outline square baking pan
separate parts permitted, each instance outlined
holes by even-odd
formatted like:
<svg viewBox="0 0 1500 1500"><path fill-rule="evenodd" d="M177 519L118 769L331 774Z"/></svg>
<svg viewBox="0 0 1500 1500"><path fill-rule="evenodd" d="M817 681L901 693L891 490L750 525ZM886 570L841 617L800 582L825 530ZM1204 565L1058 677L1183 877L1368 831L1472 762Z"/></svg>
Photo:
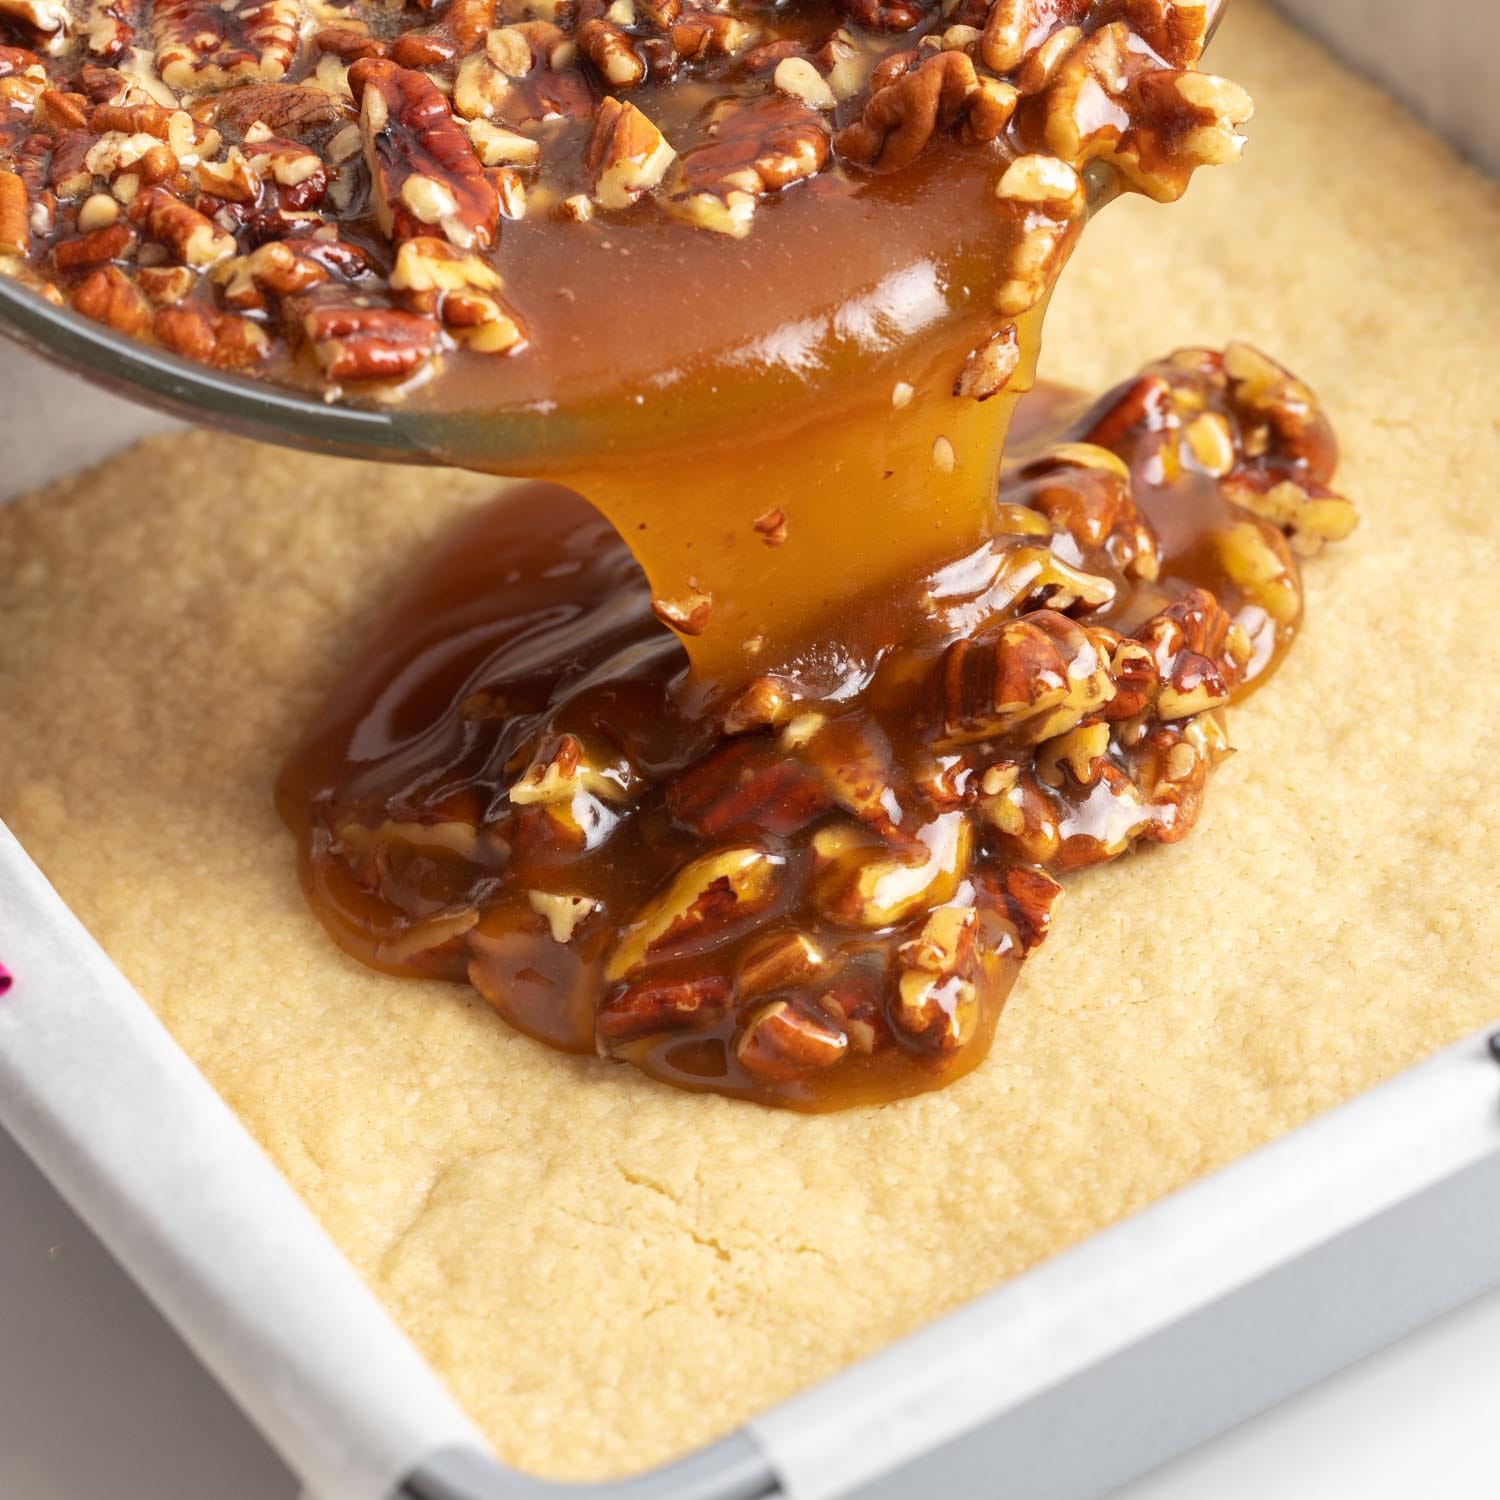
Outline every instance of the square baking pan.
<svg viewBox="0 0 1500 1500"><path fill-rule="evenodd" d="M748 1423L741 1431L669 1467L628 1481L561 1486L507 1471L278 1172L10 836L0 825L0 1074L0 1118L320 1500L533 1500L564 1495L646 1500L1007 1495L1008 1500L1091 1500L1500 1283L1500 1023L1157 1203ZM1493 170L1500 133L1459 75L1500 46L1500 13L1485 0L1443 12L1476 42L1446 68L1412 65L1425 33L1405 0L1310 0L1289 7L1377 78L1398 59L1416 109ZM47 431L40 419L63 410L94 448L66 447L70 468L144 432L152 419L0 350L0 383L19 431ZM28 488L56 470L8 466L0 491ZM64 446L29 442L20 461L45 466Z"/></svg>
<svg viewBox="0 0 1500 1500"><path fill-rule="evenodd" d="M924 1489L949 1497L1002 1493L1019 1500L1092 1498L1500 1283L1500 1033L1470 1039L1086 1241L754 1420L739 1432L668 1468L622 1483L562 1486L505 1471L274 1167L6 831L0 828L0 945L11 975L0 1005L0 1123L12 1132L320 1500L523 1500L574 1493L633 1500L816 1500L845 1494L890 1500Z"/></svg>

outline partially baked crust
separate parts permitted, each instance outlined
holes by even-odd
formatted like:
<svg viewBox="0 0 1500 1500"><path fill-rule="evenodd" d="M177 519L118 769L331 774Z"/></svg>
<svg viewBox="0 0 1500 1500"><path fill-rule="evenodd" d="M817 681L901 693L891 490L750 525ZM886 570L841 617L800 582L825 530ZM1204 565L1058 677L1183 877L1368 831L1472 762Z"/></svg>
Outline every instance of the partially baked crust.
<svg viewBox="0 0 1500 1500"><path fill-rule="evenodd" d="M1190 840L1072 880L1051 941L1025 971L986 1064L947 1090L875 1109L806 1118L660 1088L627 1069L562 1056L516 1035L461 989L383 978L339 954L308 914L269 794L276 765L421 541L494 490L486 479L322 461L206 435L164 438L0 514L0 813L274 1157L510 1461L560 1477L617 1474L684 1450L1069 1243L1500 1016L1499 804L1482 764L1500 729L1500 443L1491 406L1500 197L1374 91L1345 76L1258 6L1239 1L1211 55L1260 105L1247 164L1201 180L1180 207L1117 204L1089 232L1051 311L1045 373L1097 388L1175 345L1248 337L1298 369L1326 401L1344 440L1341 486L1360 502L1365 522L1332 564L1308 569L1308 624L1274 686L1234 714L1235 757Z"/></svg>

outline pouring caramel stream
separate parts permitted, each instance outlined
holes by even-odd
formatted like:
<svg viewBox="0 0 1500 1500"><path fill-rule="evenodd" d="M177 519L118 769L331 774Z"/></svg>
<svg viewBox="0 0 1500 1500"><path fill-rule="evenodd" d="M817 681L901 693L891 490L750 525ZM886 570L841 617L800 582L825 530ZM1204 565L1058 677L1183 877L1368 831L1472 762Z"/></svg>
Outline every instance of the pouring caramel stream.
<svg viewBox="0 0 1500 1500"><path fill-rule="evenodd" d="M1274 668L1301 618L1298 546L1342 533L1353 515L1328 489L1333 443L1306 388L1254 350L1182 351L1079 414L1074 398L1033 398L1021 449L1002 472L1008 429L1035 377L1046 300L1090 208L1124 186L1170 200L1197 166L1234 158L1250 102L1233 84L1195 73L1208 7L1079 5L1063 16L995 5L970 25L855 8L862 36L808 49L850 5L789 8L768 56L727 64L715 83L635 77L630 102L606 101L547 191L574 208L505 226L506 312L480 295L418 305L448 319L459 357L431 387L402 394L443 414L446 461L562 482L524 487L456 531L415 576L285 768L278 790L314 908L338 942L382 969L470 982L512 1025L552 1045L627 1062L670 1084L810 1110L887 1099L941 1085L981 1059L1024 957L1046 936L1061 874L1188 833L1227 742L1220 711ZM351 71L376 174L402 171L388 119L442 116L424 81L364 59ZM380 228L407 238L400 287L501 284L385 206ZM654 162L658 212L594 213L625 181ZM629 70L629 40L595 16L577 34ZM463 345L469 315L514 354L476 359ZM446 226L445 200L420 179L406 210ZM847 43L863 61L836 93L834 58ZM529 110L531 68L496 96ZM628 121L640 154L617 151Z"/></svg>
<svg viewBox="0 0 1500 1500"><path fill-rule="evenodd" d="M967 355L996 330L993 302L1008 225L996 200L994 161L944 144L906 173L874 180L855 196L820 194L815 182L761 213L750 242L702 235L685 256L681 228L658 222L509 228L507 247L520 281L549 274L559 285L526 314L546 363L471 361L472 414L445 413L452 440L440 456L463 467L552 477L587 498L610 520L646 574L663 620L677 628L691 664L692 692L706 701L766 672L805 673L835 633L847 638L852 615L873 610L887 639L911 629L912 579L976 547L986 534L1010 413L1034 378L1043 306L1015 319L1020 361L1002 393L982 402L953 393ZM492 448L507 411L540 409L556 424L555 445L518 458Z"/></svg>

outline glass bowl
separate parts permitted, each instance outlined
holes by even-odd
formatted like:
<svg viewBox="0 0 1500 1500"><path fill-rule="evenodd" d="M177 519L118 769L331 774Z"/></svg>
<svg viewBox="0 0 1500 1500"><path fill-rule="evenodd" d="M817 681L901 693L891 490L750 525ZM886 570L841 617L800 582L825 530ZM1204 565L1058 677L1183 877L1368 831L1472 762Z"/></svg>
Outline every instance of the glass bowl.
<svg viewBox="0 0 1500 1500"><path fill-rule="evenodd" d="M125 398L141 402L186 421L218 427L251 438L325 453L372 460L439 464L450 461L445 455L474 449L470 435L478 413L446 414L413 406L389 406L347 399L325 400L312 391L220 371L125 336L52 303L6 275L0 273L0 334L59 366ZM532 472L550 456L568 452L584 438L580 423L563 413L508 411L502 415L485 414L485 448L498 472Z"/></svg>

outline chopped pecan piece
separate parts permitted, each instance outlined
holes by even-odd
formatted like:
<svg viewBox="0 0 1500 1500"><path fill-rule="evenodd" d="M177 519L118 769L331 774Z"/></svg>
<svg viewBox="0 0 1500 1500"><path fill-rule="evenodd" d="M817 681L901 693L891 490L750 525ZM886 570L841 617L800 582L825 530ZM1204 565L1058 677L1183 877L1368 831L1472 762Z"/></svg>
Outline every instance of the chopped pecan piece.
<svg viewBox="0 0 1500 1500"><path fill-rule="evenodd" d="M811 843L819 864L814 879L814 897L823 916L836 925L873 931L898 925L920 910L940 905L952 899L967 871L972 841L972 827L964 812L942 813L919 832L909 849L871 836L866 830L836 825L817 831Z"/></svg>
<svg viewBox="0 0 1500 1500"><path fill-rule="evenodd" d="M0 20L11 19L44 36L68 33L70 19L68 10L61 0L0 0Z"/></svg>
<svg viewBox="0 0 1500 1500"><path fill-rule="evenodd" d="M54 248L53 257L55 266L62 271L101 265L106 262L122 258L136 244L136 236L128 225L116 222L75 239L61 242Z"/></svg>
<svg viewBox="0 0 1500 1500"><path fill-rule="evenodd" d="M88 0L83 30L89 56L114 64L125 58L136 45L140 6L134 0Z"/></svg>
<svg viewBox="0 0 1500 1500"><path fill-rule="evenodd" d="M434 318L421 314L354 303L334 303L311 306L302 316L302 327L321 368L331 378L341 380L393 379L408 376L428 362L436 352L440 326Z"/></svg>
<svg viewBox="0 0 1500 1500"><path fill-rule="evenodd" d="M822 111L834 110L838 100L832 88L812 62L804 57L786 57L776 65L773 75L775 88L810 108Z"/></svg>
<svg viewBox="0 0 1500 1500"><path fill-rule="evenodd" d="M201 213L161 187L150 187L139 193L131 204L129 217L142 233L166 246L181 264L194 268L206 268L229 258L235 253L235 241Z"/></svg>
<svg viewBox="0 0 1500 1500"><path fill-rule="evenodd" d="M1236 128L1250 118L1254 107L1244 90L1227 80L1198 72L1163 68L1148 54L1135 49L1128 24L1119 21L1099 29L1077 43L1058 67L1046 97L1046 141L1056 156L1077 168L1097 159L1113 165L1134 189L1162 202L1180 197L1193 170L1202 165L1220 164L1238 159L1244 141Z"/></svg>
<svg viewBox="0 0 1500 1500"><path fill-rule="evenodd" d="M547 923L554 942L565 944L571 941L579 926L600 907L600 902L593 898L581 895L530 890L527 894L529 904Z"/></svg>
<svg viewBox="0 0 1500 1500"><path fill-rule="evenodd" d="M139 334L152 324L151 308L139 289L120 268L106 264L94 270L73 292L73 306L86 317L129 335Z"/></svg>
<svg viewBox="0 0 1500 1500"><path fill-rule="evenodd" d="M1291 373L1247 343L1231 343L1223 353L1222 368L1231 409L1239 419L1245 453L1264 459L1271 468L1323 486L1333 478L1338 459L1337 444L1330 424L1308 387Z"/></svg>
<svg viewBox="0 0 1500 1500"><path fill-rule="evenodd" d="M90 129L101 135L114 134L131 137L141 134L149 135L169 146L177 156L186 157L191 155L212 156L221 144L220 132L212 126L196 119L187 110L171 109L155 104L126 104L104 103L93 107L88 123Z"/></svg>
<svg viewBox="0 0 1500 1500"><path fill-rule="evenodd" d="M1156 537L1134 503L1130 470L1114 452L1096 444L1080 442L1056 444L1043 456L1022 468L1008 493L1046 517L1058 531L1065 532L1085 555L1102 549L1123 573L1142 580L1155 580L1160 567Z"/></svg>
<svg viewBox="0 0 1500 1500"><path fill-rule="evenodd" d="M29 251L31 239L29 198L23 178L12 172L0 169L0 255L25 256Z"/></svg>
<svg viewBox="0 0 1500 1500"><path fill-rule="evenodd" d="M676 58L686 62L705 57L733 56L745 47L752 35L751 27L740 18L717 11L696 8L682 10L669 27L670 42Z"/></svg>
<svg viewBox="0 0 1500 1500"><path fill-rule="evenodd" d="M875 32L906 32L922 24L933 12L936 6L916 0L838 0L838 8L845 17L858 25Z"/></svg>
<svg viewBox="0 0 1500 1500"><path fill-rule="evenodd" d="M1225 572L1252 602L1258 605L1279 627L1293 626L1301 614L1301 588L1287 542L1279 529L1257 518L1234 524L1213 538Z"/></svg>
<svg viewBox="0 0 1500 1500"><path fill-rule="evenodd" d="M673 779L667 790L667 804L679 824L708 838L737 837L759 830L778 836L789 836L834 807L832 794L824 779L758 736L728 744Z"/></svg>
<svg viewBox="0 0 1500 1500"><path fill-rule="evenodd" d="M444 97L427 77L383 59L365 59L350 68L350 82L361 109L360 122L365 141L365 156L371 174L374 207L382 229L397 240L439 232L459 248L483 248L493 243L499 216L499 200L465 133L456 122Z"/></svg>
<svg viewBox="0 0 1500 1500"><path fill-rule="evenodd" d="M1162 58L1177 68L1190 68L1196 65L1202 53L1206 38L1210 6L1207 0L1126 0L1125 14L1136 34Z"/></svg>
<svg viewBox="0 0 1500 1500"><path fill-rule="evenodd" d="M807 984L820 972L826 962L825 957L813 939L803 932L784 932L773 936L751 948L740 961L736 977L737 992L743 997L752 997Z"/></svg>
<svg viewBox="0 0 1500 1500"><path fill-rule="evenodd" d="M79 206L76 217L76 227L82 234L90 234L116 223L120 218L122 207L117 199L107 193L94 193Z"/></svg>
<svg viewBox="0 0 1500 1500"><path fill-rule="evenodd" d="M581 19L577 27L576 36L579 47L611 87L626 90L645 81L647 71L645 63L637 51L629 34L607 16L602 0L581 0L580 11Z"/></svg>
<svg viewBox="0 0 1500 1500"><path fill-rule="evenodd" d="M1211 593L1201 588L1192 591L1144 624L1136 637L1154 656L1161 682L1155 709L1162 719L1189 718L1227 703L1249 653L1248 641Z"/></svg>
<svg viewBox="0 0 1500 1500"><path fill-rule="evenodd" d="M735 1047L736 1058L750 1072L763 1079L785 1082L832 1066L843 1060L850 1041L843 1029L799 1002L777 1000L759 1008L751 1015Z"/></svg>
<svg viewBox="0 0 1500 1500"><path fill-rule="evenodd" d="M792 100L773 98L726 106L719 114L714 126L714 140L680 157L668 180L665 206L672 215L702 228L738 238L746 235L760 199L819 172L829 158L829 134L818 113Z"/></svg>
<svg viewBox="0 0 1500 1500"><path fill-rule="evenodd" d="M438 24L428 29L405 32L391 43L389 56L404 67L427 68L450 62L471 52L484 39L494 22L497 0L454 0L442 11Z"/></svg>
<svg viewBox="0 0 1500 1500"><path fill-rule="evenodd" d="M46 78L45 67L40 57L35 53L24 48L14 46L0 45L0 78L30 73L38 78Z"/></svg>
<svg viewBox="0 0 1500 1500"><path fill-rule="evenodd" d="M187 298L198 284L197 274L185 267L179 266L140 267L135 275L138 285L152 303L160 307L177 305Z"/></svg>
<svg viewBox="0 0 1500 1500"><path fill-rule="evenodd" d="M713 597L711 593L697 589L693 583L693 591L679 598L652 598L652 611L661 622L682 635L696 637L706 629L712 613ZM590 199L583 202L592 210Z"/></svg>
<svg viewBox="0 0 1500 1500"><path fill-rule="evenodd" d="M157 339L166 347L197 361L228 369L247 367L264 358L269 351L269 341L264 328L247 318L199 306L178 305L159 307L152 322Z"/></svg>
<svg viewBox="0 0 1500 1500"><path fill-rule="evenodd" d="M594 197L604 209L623 209L660 183L676 154L654 123L633 104L606 97L601 103L585 152L585 165L592 177Z"/></svg>
<svg viewBox="0 0 1500 1500"><path fill-rule="evenodd" d="M1084 626L1052 610L1038 610L1008 621L980 636L955 641L942 655L931 684L939 745L960 745L1004 737L1031 745L1060 734L1109 703L1116 692L1104 643Z"/></svg>
<svg viewBox="0 0 1500 1500"><path fill-rule="evenodd" d="M540 147L537 141L521 133L496 126L483 119L477 118L464 121L464 127L482 164L487 167L507 166L526 167L534 166L540 158Z"/></svg>
<svg viewBox="0 0 1500 1500"><path fill-rule="evenodd" d="M1054 157L1028 153L1013 160L997 182L996 194L1012 215L1017 233L1004 245L1005 278L995 295L997 312L1014 318L1040 302L1081 224L1086 206L1082 180L1071 165Z"/></svg>
<svg viewBox="0 0 1500 1500"><path fill-rule="evenodd" d="M1019 366L1020 352L1017 330L1013 323L1006 323L967 356L954 384L954 395L982 402L989 399L1004 389Z"/></svg>
<svg viewBox="0 0 1500 1500"><path fill-rule="evenodd" d="M34 108L33 119L37 127L53 133L64 130L84 128L88 122L88 101L80 94L67 93L52 89L46 89L40 95Z"/></svg>
<svg viewBox="0 0 1500 1500"><path fill-rule="evenodd" d="M95 186L95 177L89 163L97 138L89 131L66 131L54 139L48 171L48 183L60 199L66 200L92 193Z"/></svg>
<svg viewBox="0 0 1500 1500"><path fill-rule="evenodd" d="M1315 555L1326 542L1342 540L1351 534L1358 524L1358 515L1353 503L1313 481L1304 484L1292 479L1277 479L1258 470L1229 477L1224 486L1225 493L1236 502L1286 533L1293 550L1303 556Z"/></svg>
<svg viewBox="0 0 1500 1500"><path fill-rule="evenodd" d="M1018 71L1026 60L1040 49L1058 29L1075 25L1087 16L1093 0L993 0L985 20L979 51L983 64L994 73L1004 75Z"/></svg>
<svg viewBox="0 0 1500 1500"><path fill-rule="evenodd" d="M717 1021L725 1014L731 992L730 978L717 972L686 977L648 976L619 985L603 998L596 1013L596 1031L602 1050L655 1035Z"/></svg>
<svg viewBox="0 0 1500 1500"><path fill-rule="evenodd" d="M682 869L664 892L646 903L621 929L621 939L606 967L607 978L621 979L649 963L692 947L695 951L720 943L742 929L747 920L764 914L775 896L785 859L756 846L737 846L704 855Z"/></svg>
<svg viewBox="0 0 1500 1500"><path fill-rule="evenodd" d="M896 948L896 982L891 1004L892 1019L904 1035L939 1053L949 1054L967 1045L977 1033L986 995L997 992L1001 962L1019 960L1044 934L1050 906L1061 888L1042 872L1013 866L997 877L985 871L975 875L952 900L931 909L916 934ZM1032 942L1018 937L1024 922Z"/></svg>
<svg viewBox="0 0 1500 1500"><path fill-rule="evenodd" d="M1052 912L1062 893L1062 886L1044 871L1026 866L1009 866L997 877L986 874L979 877L980 888L993 893L1017 933L1022 955L1029 955L1044 939L1049 928Z"/></svg>
<svg viewBox="0 0 1500 1500"><path fill-rule="evenodd" d="M312 247L284 241L274 241L259 247L248 255L235 257L214 269L214 280L224 288L224 300L230 306L241 310L264 307L264 293L286 296L302 292L328 281L331 273L317 257Z"/></svg>
<svg viewBox="0 0 1500 1500"><path fill-rule="evenodd" d="M389 280L392 290L408 294L408 301L419 311L434 314L472 348L485 353L511 353L524 346L525 335L518 317L498 294L503 283L497 272L478 256L457 251L445 241L431 237L420 237L403 241Z"/></svg>

